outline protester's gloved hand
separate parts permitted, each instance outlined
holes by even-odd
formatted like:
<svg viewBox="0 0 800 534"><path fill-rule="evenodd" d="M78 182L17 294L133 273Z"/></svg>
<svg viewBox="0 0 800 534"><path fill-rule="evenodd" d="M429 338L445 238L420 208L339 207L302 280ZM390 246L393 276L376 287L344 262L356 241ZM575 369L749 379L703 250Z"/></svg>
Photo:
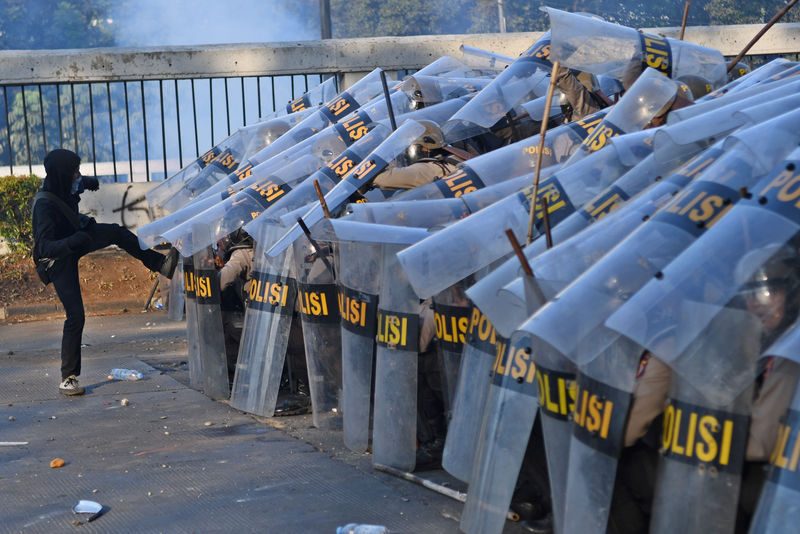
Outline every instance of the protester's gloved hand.
<svg viewBox="0 0 800 534"><path fill-rule="evenodd" d="M97 177L91 176L82 176L83 185L86 190L94 191L98 190L100 185L99 181Z"/></svg>
<svg viewBox="0 0 800 534"><path fill-rule="evenodd" d="M86 248L91 244L92 240L91 236L87 233L82 231L78 231L67 238L67 243L70 249L74 251L79 251Z"/></svg>

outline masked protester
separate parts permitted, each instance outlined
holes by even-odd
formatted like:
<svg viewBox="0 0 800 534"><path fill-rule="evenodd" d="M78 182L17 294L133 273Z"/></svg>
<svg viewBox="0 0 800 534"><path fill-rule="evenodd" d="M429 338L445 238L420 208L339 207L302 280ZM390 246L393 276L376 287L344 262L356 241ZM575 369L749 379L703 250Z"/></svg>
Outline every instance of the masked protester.
<svg viewBox="0 0 800 534"><path fill-rule="evenodd" d="M97 190L100 184L95 177L83 177L79 172L80 157L73 152L63 149L56 149L47 154L44 160L46 177L41 188L34 201L33 216L34 249L33 256L38 274L45 284L52 283L67 314L63 329L61 352L61 381L58 392L67 395L79 395L84 393L84 388L79 386L77 378L81 370L81 341L85 318L78 273L78 261L83 255L111 245L116 245L140 261L150 270L171 278L177 263L177 251L173 249L167 256L152 250L141 250L136 235L120 225L98 223L92 218L78 212L79 195L86 189Z"/></svg>

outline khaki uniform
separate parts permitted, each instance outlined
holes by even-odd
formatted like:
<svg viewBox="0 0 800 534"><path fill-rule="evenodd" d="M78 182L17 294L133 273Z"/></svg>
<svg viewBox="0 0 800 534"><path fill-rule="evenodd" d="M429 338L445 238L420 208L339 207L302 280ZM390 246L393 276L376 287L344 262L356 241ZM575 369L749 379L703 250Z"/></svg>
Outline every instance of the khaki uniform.
<svg viewBox="0 0 800 534"><path fill-rule="evenodd" d="M393 167L386 170L378 175L373 182L373 187L388 190L405 190L414 188L434 181L440 179L454 171L457 166L449 158L445 160L431 159L422 160L405 167Z"/></svg>
<svg viewBox="0 0 800 534"><path fill-rule="evenodd" d="M768 461L776 443L781 418L789 407L800 375L800 366L792 361L775 357L764 377L753 404L746 454L746 461Z"/></svg>
<svg viewBox="0 0 800 534"><path fill-rule="evenodd" d="M241 248L233 251L229 259L219 272L220 280L220 291L224 290L233 284L240 278L243 282L243 291L244 295L248 295L253 262L253 248Z"/></svg>

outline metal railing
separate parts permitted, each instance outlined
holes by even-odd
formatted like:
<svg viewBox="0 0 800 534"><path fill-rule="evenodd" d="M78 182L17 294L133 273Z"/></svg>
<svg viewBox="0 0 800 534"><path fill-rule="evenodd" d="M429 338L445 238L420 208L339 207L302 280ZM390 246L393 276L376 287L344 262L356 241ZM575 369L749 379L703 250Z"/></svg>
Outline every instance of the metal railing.
<svg viewBox="0 0 800 534"><path fill-rule="evenodd" d="M323 81L323 74L303 75L145 80L3 85L0 116L0 174L42 173L41 165L45 154L56 147L68 148L83 156L83 173L92 173L105 181L118 182L159 180L177 171L237 129L257 121Z"/></svg>
<svg viewBox="0 0 800 534"><path fill-rule="evenodd" d="M0 74L0 175L26 172L44 176L43 156L57 146L75 150L83 159L83 172L110 182L153 181L170 176L238 128L253 123L319 83L327 76L338 75L343 87L377 66L401 74L418 68L443 55L459 56L462 43L515 57L539 37L541 32L519 33L371 38L244 45L214 45L199 47L41 51L0 51L3 68ZM726 57L733 57L761 26L686 27L686 40L719 49ZM797 60L800 24L778 24L759 41L745 60L754 66L779 55ZM679 28L658 28L644 30L676 37Z"/></svg>

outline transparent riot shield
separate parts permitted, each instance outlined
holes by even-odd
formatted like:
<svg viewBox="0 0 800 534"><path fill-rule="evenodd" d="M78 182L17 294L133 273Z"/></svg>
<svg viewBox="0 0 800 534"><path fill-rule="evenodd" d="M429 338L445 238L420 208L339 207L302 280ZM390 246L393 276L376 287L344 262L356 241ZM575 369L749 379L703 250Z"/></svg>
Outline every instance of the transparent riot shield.
<svg viewBox="0 0 800 534"><path fill-rule="evenodd" d="M344 241L339 243L337 267L339 299L339 309L341 320L342 378L343 395L342 399L344 442L349 449L358 452L367 452L369 441L373 368L376 346L378 296L379 292L381 245Z"/></svg>
<svg viewBox="0 0 800 534"><path fill-rule="evenodd" d="M550 32L547 32L488 85L483 89L461 110L454 115L443 127L446 139L451 143L484 133L501 121L512 108L523 102L545 95L549 86L548 74L552 68L549 58L550 42Z"/></svg>
<svg viewBox="0 0 800 534"><path fill-rule="evenodd" d="M688 532L731 533L735 531L736 513L746 446L757 358L760 352L761 321L749 311L733 307L721 310L700 338L682 355L681 371L689 369L706 374L705 383L701 389L696 389L697 378L686 381L682 372L673 372L669 403L665 410L660 444L663 450L659 463L650 528L652 533ZM730 371L723 376L710 374L709 369L724 368ZM734 383L725 381L732 373L741 378ZM744 382L749 384L742 390L737 386ZM698 494L703 496L702 505L697 499Z"/></svg>
<svg viewBox="0 0 800 534"><path fill-rule="evenodd" d="M774 117L796 107L797 103L797 96L788 94L782 97L777 95L765 103L760 94L676 123L672 123L659 129L654 136L654 155L661 160L670 159L693 143L704 142L712 136L719 139L739 128L751 126L757 123Z"/></svg>
<svg viewBox="0 0 800 534"><path fill-rule="evenodd" d="M336 76L330 76L320 84L307 91L302 95L291 101L285 106L285 113L289 114L322 105L330 101L339 93L338 88L338 80Z"/></svg>
<svg viewBox="0 0 800 534"><path fill-rule="evenodd" d="M551 299L643 223L651 217L700 172L723 154L724 150L718 145L703 152L673 172L664 172L667 178L661 179L657 169L667 170L658 165L652 157L625 174L620 180L558 226L553 233L554 247L545 251L546 243L538 240L525 247L524 252L535 275L536 284L544 297ZM470 289L468 293L481 304L501 335L508 336L535 310L526 294L525 274L514 257L514 269L505 276L500 272L484 282L487 287ZM628 198L638 193L638 196L627 202Z"/></svg>
<svg viewBox="0 0 800 534"><path fill-rule="evenodd" d="M202 363L201 387L205 395L215 399L228 399L230 394L220 303L220 295L219 280L214 260L213 249L209 247L193 255L195 282L195 290L197 313L199 356Z"/></svg>
<svg viewBox="0 0 800 534"><path fill-rule="evenodd" d="M730 104L734 102L743 101L757 95L761 95L761 99L765 102L775 97L775 95L785 96L796 90L798 82L800 84L800 79L794 78L788 78L765 85L757 84L743 90L726 94L714 99L699 101L693 105L670 111L667 117L667 124L678 122L697 116ZM787 89L792 86L795 89Z"/></svg>
<svg viewBox="0 0 800 534"><path fill-rule="evenodd" d="M501 70L513 64L514 58L467 45L462 44L459 48L466 62L470 64L476 64L489 69L497 69Z"/></svg>
<svg viewBox="0 0 800 534"><path fill-rule="evenodd" d="M231 406L245 412L270 418L274 413L280 386L281 375L284 365L297 294L295 279L291 277L292 258L285 254L270 263L264 259L262 242L268 242L282 231L280 228L264 224L254 236L256 244L253 263L253 274L250 286L230 402Z"/></svg>
<svg viewBox="0 0 800 534"><path fill-rule="evenodd" d="M373 463L385 465L406 471L413 471L416 462L417 432L417 384L420 318L419 300L408 284L395 255L402 245L382 245L381 282L378 313L374 417L373 424Z"/></svg>
<svg viewBox="0 0 800 534"><path fill-rule="evenodd" d="M464 286L469 280L450 288L434 296L433 301L435 332L439 362L446 419L450 420L450 415L455 397L461 358L468 329L471 306L464 293Z"/></svg>
<svg viewBox="0 0 800 534"><path fill-rule="evenodd" d="M676 96L678 85L673 81L660 74L654 69L648 68L643 73L596 127L564 164L571 165L606 146L609 140L622 134L635 132L643 129L656 116L666 111Z"/></svg>
<svg viewBox="0 0 800 534"><path fill-rule="evenodd" d="M187 346L190 377L190 385L196 389L200 389L202 385L202 378L203 374L202 361L200 355L198 325L198 310L196 301L195 286L196 279L194 269L194 262L192 257L182 257L181 261L184 278L187 332Z"/></svg>
<svg viewBox="0 0 800 534"><path fill-rule="evenodd" d="M737 187L754 182L753 174L761 169L752 154L731 149L706 170L707 174L687 188L655 216L573 283L552 302L540 310L529 323L529 331L552 346L575 363L586 378L585 395L615 396L614 404L625 411L627 394L633 390L635 370L643 349L637 345L626 342L616 333L603 326L605 319L662 268L725 214L738 199ZM573 455L581 459L588 453L578 443L577 431L570 450L569 471L580 483L570 483L567 488L565 522L574 528L594 529L603 527L614 484L613 474L616 468L616 435L609 432L607 441L590 442L607 455L602 456L604 468L588 471L573 467ZM709 214L703 225L681 225L678 206L686 207L686 200L699 196L719 196L714 203L720 210ZM630 370L627 374L617 370L612 379L595 371L609 368L613 362ZM569 507L574 501L579 508L590 501L597 505L586 513L569 513ZM611 410L609 418L617 417L619 411Z"/></svg>
<svg viewBox="0 0 800 534"><path fill-rule="evenodd" d="M331 213L336 213L349 200L351 196L362 188L366 189L372 180L425 131L425 126L415 121L406 121L358 165L350 170L336 186L325 195L325 201ZM299 224L295 224L267 251L268 255L278 254L301 236L303 232ZM310 228L324 217L324 212L318 201L302 218L305 225Z"/></svg>
<svg viewBox="0 0 800 534"><path fill-rule="evenodd" d="M445 78L415 74L405 78L400 88L412 102L421 107L437 104L450 99L467 95L479 91L489 84L492 80L484 78Z"/></svg>
<svg viewBox="0 0 800 534"><path fill-rule="evenodd" d="M337 428L341 426L340 399L342 385L341 354L341 335L337 288L335 282L334 255L330 246L315 241L311 242L305 237L295 241L293 253L298 292L298 300L301 318L314 426L323 429Z"/></svg>
<svg viewBox="0 0 800 534"><path fill-rule="evenodd" d="M498 344L505 345L507 340L499 338L493 326L479 309L473 305L468 310L467 324L456 381L456 385L451 403L451 414L442 459L442 466L449 473L460 480L470 483L481 431L481 420L486 404ZM454 327L460 334L460 314L463 309L460 305L449 317L457 317Z"/></svg>
<svg viewBox="0 0 800 534"><path fill-rule="evenodd" d="M780 420L775 446L769 459L770 467L749 530L752 534L767 532L779 534L788 534L796 530L797 521L800 520L800 486L797 479L797 455L800 424L800 395L797 385L797 376L800 372L800 366L797 361L798 350L798 329L796 325L763 354L776 358L769 373L784 372L788 381L796 383L790 402ZM784 369L778 370L779 365Z"/></svg>
<svg viewBox="0 0 800 534"><path fill-rule="evenodd" d="M420 297L425 298L444 289L512 251L505 234L506 229L511 229L520 241L525 241L534 186L530 186L520 192L460 221L401 252L398 257L406 270L412 284ZM550 226L554 228L587 201L610 185L635 163L627 158L642 160L651 150L648 141L652 133L639 132L613 140L615 144L624 144L631 148L625 150L625 162L621 161L617 150L600 151L574 166L556 171L553 175L540 181L538 192L539 199L547 197ZM540 199L536 203L535 236L545 231Z"/></svg>
<svg viewBox="0 0 800 534"><path fill-rule="evenodd" d="M196 176L185 184L173 195L161 201L159 205L161 210L166 213L172 213L200 195L206 190L235 172L254 154L245 152L252 143L246 137L241 137L236 142L219 154ZM251 128L258 128L257 138L262 142L269 144L261 150L269 150L276 142L290 143L290 138L283 139L283 135L309 118L310 111L302 111L295 114L266 122L262 125L255 125Z"/></svg>
<svg viewBox="0 0 800 534"><path fill-rule="evenodd" d="M468 493L461 520L461 529L467 533L501 533L528 442L537 413L536 368L533 361L531 349L524 338L511 340L507 345L498 346L489 393Z"/></svg>
<svg viewBox="0 0 800 534"><path fill-rule="evenodd" d="M185 222L166 231L163 235L164 240L173 244L182 254L189 255L200 249L215 243L252 220L290 192L298 184L307 178L329 161L307 154L286 167L282 168L278 174L257 182L200 213ZM199 234L192 229L199 224L205 227L205 231Z"/></svg>
<svg viewBox="0 0 800 534"><path fill-rule="evenodd" d="M745 89L759 83L773 81L792 75L796 72L799 64L781 57L773 60L765 64L713 91L704 97L703 100L710 100L721 96L730 92L734 92Z"/></svg>
<svg viewBox="0 0 800 534"><path fill-rule="evenodd" d="M552 34L551 55L567 67L600 75L606 75L621 80L637 75L646 68L655 68L667 76L674 78L689 74L703 76L715 87L724 83L726 76L726 62L721 53L717 50L674 39L644 33L631 28L551 8L543 8L550 17Z"/></svg>
<svg viewBox="0 0 800 534"><path fill-rule="evenodd" d="M169 284L168 303L168 316L171 321L180 321L184 318L185 300L185 294L183 284L184 275L183 274L183 263L179 262L174 275Z"/></svg>

